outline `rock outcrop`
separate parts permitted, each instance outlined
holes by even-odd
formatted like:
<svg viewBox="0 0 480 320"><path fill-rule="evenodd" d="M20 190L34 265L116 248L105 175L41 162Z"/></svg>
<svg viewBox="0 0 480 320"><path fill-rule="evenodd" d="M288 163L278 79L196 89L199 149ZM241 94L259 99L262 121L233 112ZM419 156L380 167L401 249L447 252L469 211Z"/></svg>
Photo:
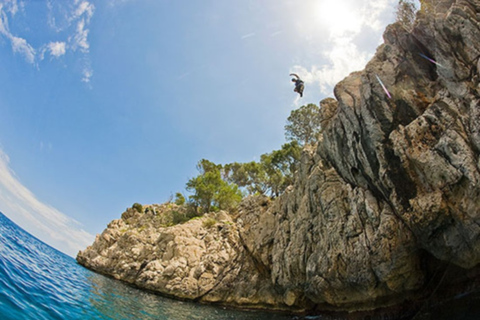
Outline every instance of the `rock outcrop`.
<svg viewBox="0 0 480 320"><path fill-rule="evenodd" d="M81 264L98 272L146 289L168 296L184 299L210 303L219 302L236 306L275 309L282 308L282 297L276 294L271 283L265 280L265 276L244 248L238 232L230 216L224 212L208 214L200 218L196 218L182 224L171 225L176 221L170 216L183 215L182 208L173 204L147 206L142 213L130 207L122 214L122 218L111 222L103 233L97 236L94 244L78 254L77 261Z"/></svg>
<svg viewBox="0 0 480 320"><path fill-rule="evenodd" d="M207 228L211 215L169 228L155 225L155 215L127 212L122 219L113 221L91 246L77 256L78 262L94 270L150 290L185 299L259 308L303 310L312 308L349 311L371 309L398 304L408 299L415 299L426 286L430 277L429 262L435 261L468 270L480 264L480 77L480 3L475 0L426 0L410 33L397 23L388 26L381 46L363 71L351 74L335 87L335 98L321 101L322 130L317 147L304 149L294 185L275 201L262 197L246 198L233 218L225 213L216 214L216 224ZM383 82L391 97L386 94L377 77Z"/></svg>

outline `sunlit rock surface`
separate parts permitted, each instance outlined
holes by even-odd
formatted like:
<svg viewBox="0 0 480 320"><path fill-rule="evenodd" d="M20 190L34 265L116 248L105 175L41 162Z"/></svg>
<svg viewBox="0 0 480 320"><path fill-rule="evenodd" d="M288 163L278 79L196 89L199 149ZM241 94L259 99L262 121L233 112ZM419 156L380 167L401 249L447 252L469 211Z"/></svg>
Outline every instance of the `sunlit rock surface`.
<svg viewBox="0 0 480 320"><path fill-rule="evenodd" d="M472 0L426 1L410 34L399 24L390 25L384 33L385 41L363 71L351 74L335 87L335 98L321 101L322 131L318 146L305 148L294 185L276 200L260 197L245 199L236 214L218 213L213 227L203 222L211 216L167 228L154 224L154 214L125 213L122 219L113 221L92 246L79 253L77 260L86 267L147 289L180 298L238 306L278 309L322 309L355 311L395 305L416 297L427 285L431 274L428 261L450 264L466 272L480 263L480 91L479 87L480 41L480 2ZM382 87L378 79L382 81L388 93Z"/></svg>
<svg viewBox="0 0 480 320"><path fill-rule="evenodd" d="M111 222L103 233L97 236L95 243L77 256L77 261L88 268L146 289L177 298L207 302L220 302L238 306L276 309L281 303L282 297L276 294L271 285L257 268L252 258L244 249L237 230L230 216L224 212L208 214L200 218L172 226L165 226L171 223L167 215L176 214L182 209L172 203L158 206L148 206L146 212L141 213L131 208L122 214L122 218Z"/></svg>

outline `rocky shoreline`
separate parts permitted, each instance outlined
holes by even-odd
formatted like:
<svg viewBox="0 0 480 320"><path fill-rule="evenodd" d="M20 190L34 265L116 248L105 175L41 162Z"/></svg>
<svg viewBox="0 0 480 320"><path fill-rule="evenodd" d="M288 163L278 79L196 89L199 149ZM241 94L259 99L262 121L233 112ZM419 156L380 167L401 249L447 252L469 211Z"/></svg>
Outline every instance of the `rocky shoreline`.
<svg viewBox="0 0 480 320"><path fill-rule="evenodd" d="M236 213L218 212L175 225L169 221L183 209L173 204L151 205L139 211L130 207L118 220L113 220L92 245L78 254L77 261L92 270L161 294L182 299L237 307L300 312L316 311L354 312L419 306L434 293L440 300L456 294L446 289L477 290L480 255L480 93L479 85L480 39L480 4L473 0L425 1L411 32L398 23L388 26L384 36L384 42L363 71L352 73L335 87L335 97L321 101L322 131L317 147L304 149L294 185L275 200L260 196L245 199ZM387 96L377 78L390 90L392 99ZM431 283L443 283L441 290Z"/></svg>
<svg viewBox="0 0 480 320"><path fill-rule="evenodd" d="M220 303L239 307L287 310L286 306L282 307L282 296L275 294L272 286L265 278L264 270L259 269L244 247L237 228L231 216L225 212L211 213L171 227L166 216L179 212L183 209L173 203L161 205L146 206L144 213L131 208L122 214L122 218L111 222L106 230L97 237L93 245L78 255L77 261L88 268L131 284L166 296L207 303Z"/></svg>

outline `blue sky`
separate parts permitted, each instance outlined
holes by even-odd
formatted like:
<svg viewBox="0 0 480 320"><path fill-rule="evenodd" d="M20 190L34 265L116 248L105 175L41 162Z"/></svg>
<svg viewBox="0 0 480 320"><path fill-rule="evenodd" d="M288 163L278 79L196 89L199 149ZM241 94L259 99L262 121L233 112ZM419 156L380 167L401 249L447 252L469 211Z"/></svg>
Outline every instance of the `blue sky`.
<svg viewBox="0 0 480 320"><path fill-rule="evenodd" d="M217 163L258 160L260 155L278 148L284 143L284 124L291 111L306 103L316 103L333 94L333 86L352 71L360 70L373 55L386 25L394 20L395 0L261 0L101 0L0 0L0 210L22 227L45 242L70 255L85 247L114 219L135 202L146 204L165 202L176 191L185 192L186 181L197 174L196 164L202 157ZM300 100L293 90L289 72L297 72L306 82L304 97Z"/></svg>

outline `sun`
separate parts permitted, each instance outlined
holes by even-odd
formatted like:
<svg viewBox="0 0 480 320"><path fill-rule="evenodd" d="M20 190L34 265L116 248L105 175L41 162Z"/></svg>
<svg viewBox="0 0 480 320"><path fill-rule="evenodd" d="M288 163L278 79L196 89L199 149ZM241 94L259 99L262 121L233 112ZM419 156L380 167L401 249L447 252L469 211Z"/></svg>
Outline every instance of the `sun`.
<svg viewBox="0 0 480 320"><path fill-rule="evenodd" d="M331 34L332 35L343 35L348 32L353 32L358 31L361 25L360 13L358 12L358 8L356 8L347 0L323 0L318 3L316 10L316 17L321 24L327 27Z"/></svg>

